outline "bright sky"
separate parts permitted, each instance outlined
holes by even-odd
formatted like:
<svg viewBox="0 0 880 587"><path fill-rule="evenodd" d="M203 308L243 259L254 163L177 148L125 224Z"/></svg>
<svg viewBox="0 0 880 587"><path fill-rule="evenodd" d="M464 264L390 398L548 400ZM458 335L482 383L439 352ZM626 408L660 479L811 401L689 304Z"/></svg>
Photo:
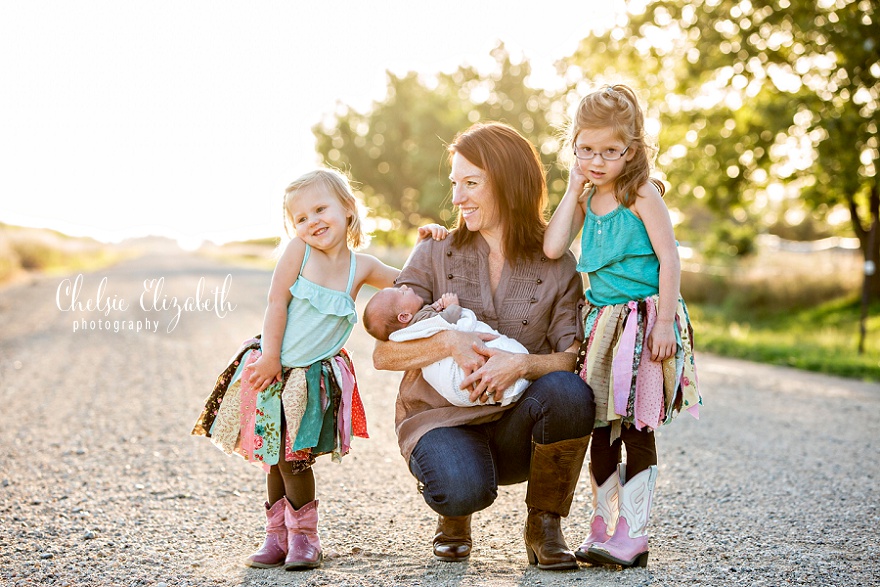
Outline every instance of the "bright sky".
<svg viewBox="0 0 880 587"><path fill-rule="evenodd" d="M593 27L608 26L623 9L623 0L545 0L516 9L517 1L448 0L439 4L396 0L258 2L198 1L0 1L0 222L49 228L110 241L151 234L172 237L186 245L279 235L283 231L280 204L285 185L318 163L311 129L341 102L362 111L385 96L386 71L431 74L469 64L485 69L492 62L489 53L499 39L505 42L514 59L524 56L532 62L535 86L554 84L553 62L572 53Z"/></svg>

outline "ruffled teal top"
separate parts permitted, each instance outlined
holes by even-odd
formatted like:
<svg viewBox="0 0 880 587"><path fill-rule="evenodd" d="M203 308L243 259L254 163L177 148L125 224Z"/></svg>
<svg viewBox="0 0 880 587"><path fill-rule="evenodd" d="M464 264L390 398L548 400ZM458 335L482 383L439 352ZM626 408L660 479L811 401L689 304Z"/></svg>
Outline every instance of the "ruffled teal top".
<svg viewBox="0 0 880 587"><path fill-rule="evenodd" d="M299 276L290 289L292 298L288 306L288 317L281 347L281 364L286 367L306 367L337 354L343 346L357 321L355 303L350 294L356 270L356 253L351 252L349 276L345 292L323 287L303 277L302 272L309 258L311 249L307 244Z"/></svg>
<svg viewBox="0 0 880 587"><path fill-rule="evenodd" d="M625 303L632 300L640 300L659 293L659 260L652 246L644 224L629 208L620 205L614 210L602 216L595 215L591 210L591 202L595 189L588 196L581 242L581 254L577 269L589 276L589 287L585 294L588 301L595 306L602 306Z"/></svg>

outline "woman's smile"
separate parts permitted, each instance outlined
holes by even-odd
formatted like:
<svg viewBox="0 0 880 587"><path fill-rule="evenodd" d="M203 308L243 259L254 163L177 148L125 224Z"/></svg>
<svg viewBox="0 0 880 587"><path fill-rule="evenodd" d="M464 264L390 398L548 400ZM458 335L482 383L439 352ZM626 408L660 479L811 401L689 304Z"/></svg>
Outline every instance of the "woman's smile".
<svg viewBox="0 0 880 587"><path fill-rule="evenodd" d="M450 178L452 185L452 203L458 208L460 215L468 230L482 232L484 236L497 230L499 222L497 207L490 183L486 172L469 161L457 152L452 157L452 167Z"/></svg>

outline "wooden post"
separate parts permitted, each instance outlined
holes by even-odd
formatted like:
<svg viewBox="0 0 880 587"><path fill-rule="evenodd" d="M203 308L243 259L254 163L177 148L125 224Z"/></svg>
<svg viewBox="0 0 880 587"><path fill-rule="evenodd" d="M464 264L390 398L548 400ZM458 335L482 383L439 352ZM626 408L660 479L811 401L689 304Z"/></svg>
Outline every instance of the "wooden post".
<svg viewBox="0 0 880 587"><path fill-rule="evenodd" d="M870 296L870 285L872 278L876 271L876 261L874 255L875 242L878 225L878 221L876 218L872 223L868 238L867 254L865 255L864 274L864 278L859 331L860 333L858 347L858 354L863 356L866 336L866 326Z"/></svg>

